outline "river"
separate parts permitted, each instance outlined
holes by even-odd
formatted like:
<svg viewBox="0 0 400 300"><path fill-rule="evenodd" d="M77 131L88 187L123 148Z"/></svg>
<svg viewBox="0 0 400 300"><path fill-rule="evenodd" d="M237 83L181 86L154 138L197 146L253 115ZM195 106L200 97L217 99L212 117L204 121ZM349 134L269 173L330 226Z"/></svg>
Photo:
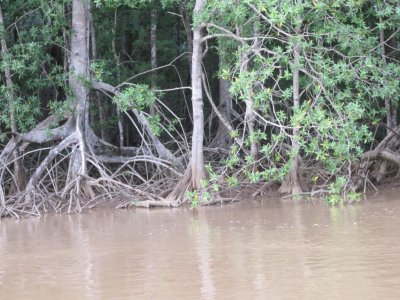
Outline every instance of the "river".
<svg viewBox="0 0 400 300"><path fill-rule="evenodd" d="M48 214L40 218L14 219L4 219L0 221L0 299L215 299L380 299L400 299L400 190L394 190L375 195L357 204L339 207L332 207L322 203L300 202L279 199L249 200L221 206L203 207L193 210L187 208L146 210L142 209L120 210L100 209L75 215L60 215Z"/></svg>

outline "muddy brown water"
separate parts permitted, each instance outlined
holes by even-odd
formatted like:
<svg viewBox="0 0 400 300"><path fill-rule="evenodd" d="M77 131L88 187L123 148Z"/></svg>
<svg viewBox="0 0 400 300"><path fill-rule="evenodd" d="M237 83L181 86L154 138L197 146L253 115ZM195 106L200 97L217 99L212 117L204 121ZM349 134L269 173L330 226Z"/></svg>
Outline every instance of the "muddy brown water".
<svg viewBox="0 0 400 300"><path fill-rule="evenodd" d="M370 197L361 203L342 207L332 207L321 204L303 203L277 199L246 201L224 206L203 207L196 210L182 209L131 210L119 211L102 209L78 215L46 215L42 217L19 220L4 219L0 221L0 299L242 299L400 299L400 191L396 190Z"/></svg>

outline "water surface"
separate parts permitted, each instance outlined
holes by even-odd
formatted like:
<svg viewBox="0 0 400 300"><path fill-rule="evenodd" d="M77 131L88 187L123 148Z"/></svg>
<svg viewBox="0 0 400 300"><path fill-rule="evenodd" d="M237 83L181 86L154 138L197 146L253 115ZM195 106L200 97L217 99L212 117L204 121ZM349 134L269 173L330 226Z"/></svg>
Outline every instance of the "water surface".
<svg viewBox="0 0 400 300"><path fill-rule="evenodd" d="M42 217L19 220L4 219L0 221L0 299L249 299L400 299L400 190L378 194L359 204L342 207L332 207L322 204L300 203L289 200L265 200L243 201L230 205L207 207L191 210L186 208L146 210L142 209L121 211L111 210L98 210L78 215L46 215Z"/></svg>

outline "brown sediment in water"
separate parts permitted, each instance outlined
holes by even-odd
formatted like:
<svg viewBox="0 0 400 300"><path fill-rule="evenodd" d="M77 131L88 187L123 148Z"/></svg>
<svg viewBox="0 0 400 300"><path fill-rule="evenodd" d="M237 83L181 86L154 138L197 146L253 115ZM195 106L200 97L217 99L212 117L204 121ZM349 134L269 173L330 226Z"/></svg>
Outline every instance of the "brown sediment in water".
<svg viewBox="0 0 400 300"><path fill-rule="evenodd" d="M70 215L47 214L40 218L29 218L20 220L3 219L0 224L0 295L6 299L54 299L55 295L60 299L290 299L399 299L400 265L400 205L399 190L392 190L368 197L365 201L349 206L327 206L320 202L299 202L259 197L254 201L242 201L227 205L208 207L147 210L143 209L113 210L103 208Z"/></svg>

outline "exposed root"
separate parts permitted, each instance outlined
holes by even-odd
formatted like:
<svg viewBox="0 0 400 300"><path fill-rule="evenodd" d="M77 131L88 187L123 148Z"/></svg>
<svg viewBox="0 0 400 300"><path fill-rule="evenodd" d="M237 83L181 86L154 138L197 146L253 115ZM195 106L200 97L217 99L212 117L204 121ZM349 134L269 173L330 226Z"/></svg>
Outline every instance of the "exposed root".
<svg viewBox="0 0 400 300"><path fill-rule="evenodd" d="M39 215L43 212L52 211L59 213L79 212L105 202L115 203L115 207L125 207L129 206L142 207L177 207L184 201L168 200L161 195L164 190L172 190L176 181L172 178L165 180L167 175L171 174L171 167L162 163L158 165L157 172L151 177L146 179L141 175L135 169L148 163L159 162L149 157L143 157L137 160L133 159L116 169L111 166L106 166L94 156L87 155L89 175L79 174L75 177L68 179L68 166L66 170L64 160L70 160L74 152L69 150L76 141L73 135L50 150L47 156L39 165L31 177L29 183L29 187L23 192L7 197L0 189L0 216L9 216L14 217L26 215ZM144 170L143 175L148 172ZM176 173L178 179L180 174Z"/></svg>
<svg viewBox="0 0 400 300"><path fill-rule="evenodd" d="M253 198L259 195L264 195L264 190L270 187L276 183L277 182L272 180L270 181L269 181L263 184L260 188L255 191L252 195Z"/></svg>
<svg viewBox="0 0 400 300"><path fill-rule="evenodd" d="M374 150L367 151L362 157L361 160L360 168L365 175L368 169L372 167L374 162L378 161L378 163L374 165L376 170L375 175L376 181L379 182L386 176L387 172L391 165L394 165L398 168L400 168L400 155L396 152L400 144L400 126L397 126L389 132L385 138L378 144Z"/></svg>
<svg viewBox="0 0 400 300"><path fill-rule="evenodd" d="M177 207L177 205L172 202L168 201L158 201L144 200L146 201L142 201L132 202L131 205L137 207L149 208L152 207Z"/></svg>
<svg viewBox="0 0 400 300"><path fill-rule="evenodd" d="M298 195L303 193L300 182L298 173L299 171L299 158L297 155L293 160L291 169L284 179L278 191L282 194Z"/></svg>
<svg viewBox="0 0 400 300"><path fill-rule="evenodd" d="M206 206L218 204L231 203L239 201L239 199L237 198L218 198L216 199L202 203L203 206Z"/></svg>
<svg viewBox="0 0 400 300"><path fill-rule="evenodd" d="M400 167L400 155L394 152L392 152L388 150L381 150L377 149L379 150L374 150L366 152L361 159L362 163L364 163L368 161L372 161L380 159L383 159L388 161L394 164L399 167Z"/></svg>
<svg viewBox="0 0 400 300"><path fill-rule="evenodd" d="M192 169L190 163L187 167L185 172L183 176L175 187L169 195L167 196L166 201L169 202L174 203L174 205L178 206L184 203L188 200L185 194L190 188L191 187Z"/></svg>

